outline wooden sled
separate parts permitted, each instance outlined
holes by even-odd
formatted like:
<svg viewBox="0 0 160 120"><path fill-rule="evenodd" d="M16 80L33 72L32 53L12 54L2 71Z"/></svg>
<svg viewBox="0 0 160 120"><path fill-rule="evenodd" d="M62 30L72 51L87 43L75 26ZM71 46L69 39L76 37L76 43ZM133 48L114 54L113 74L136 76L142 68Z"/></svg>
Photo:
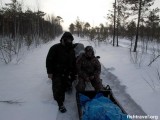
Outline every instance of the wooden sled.
<svg viewBox="0 0 160 120"><path fill-rule="evenodd" d="M88 91L80 91L82 92L77 91L76 94L77 107L78 107L79 120L81 120L83 115L82 108L80 102L80 93L90 98L91 100L94 96L95 98L95 95L98 93L95 91L92 90ZM104 91L99 91L99 93L101 93L106 97L108 98L121 109L122 113L127 114L126 112L120 104L116 99L113 94L111 90L112 89L108 89Z"/></svg>

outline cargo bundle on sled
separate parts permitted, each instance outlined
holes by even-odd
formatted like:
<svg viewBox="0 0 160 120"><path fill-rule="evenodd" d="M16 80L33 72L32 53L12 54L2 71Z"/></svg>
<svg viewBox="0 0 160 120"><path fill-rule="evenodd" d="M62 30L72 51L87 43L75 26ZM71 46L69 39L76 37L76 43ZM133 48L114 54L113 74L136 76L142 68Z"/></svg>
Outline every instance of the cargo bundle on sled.
<svg viewBox="0 0 160 120"><path fill-rule="evenodd" d="M115 98L111 90L109 88L108 90L96 92L97 91L83 91L81 92L77 91L76 94L77 105L78 109L79 117L80 120L129 120L129 118L127 118L127 114L125 110L123 108ZM103 101L100 101L101 100Z"/></svg>

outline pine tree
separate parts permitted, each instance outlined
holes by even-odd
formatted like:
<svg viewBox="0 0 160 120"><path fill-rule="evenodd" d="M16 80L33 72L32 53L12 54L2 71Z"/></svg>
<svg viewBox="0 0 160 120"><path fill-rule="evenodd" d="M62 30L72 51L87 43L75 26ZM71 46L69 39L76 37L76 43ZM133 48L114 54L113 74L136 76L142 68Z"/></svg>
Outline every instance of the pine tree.
<svg viewBox="0 0 160 120"><path fill-rule="evenodd" d="M136 52L137 51L137 47L139 34L140 21L142 20L145 14L149 9L149 7L150 7L154 4L154 0L124 0L124 2L126 5L130 5L130 6L129 10L133 10L132 11L134 14L138 14L137 25L136 32L136 36L134 48L133 52Z"/></svg>

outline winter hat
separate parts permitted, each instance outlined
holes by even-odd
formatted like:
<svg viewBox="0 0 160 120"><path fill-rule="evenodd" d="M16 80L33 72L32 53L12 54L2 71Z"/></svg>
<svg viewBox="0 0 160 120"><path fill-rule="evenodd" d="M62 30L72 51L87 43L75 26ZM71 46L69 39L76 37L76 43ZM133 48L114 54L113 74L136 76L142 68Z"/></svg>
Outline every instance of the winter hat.
<svg viewBox="0 0 160 120"><path fill-rule="evenodd" d="M86 46L85 48L85 52L92 51L93 56L94 54L94 50L92 46Z"/></svg>
<svg viewBox="0 0 160 120"><path fill-rule="evenodd" d="M86 46L85 51L90 51L94 52L93 47L91 46Z"/></svg>
<svg viewBox="0 0 160 120"><path fill-rule="evenodd" d="M71 33L69 32L65 32L62 36L60 41L62 41L62 39L66 38L67 39L68 38L72 40L73 42L74 39Z"/></svg>

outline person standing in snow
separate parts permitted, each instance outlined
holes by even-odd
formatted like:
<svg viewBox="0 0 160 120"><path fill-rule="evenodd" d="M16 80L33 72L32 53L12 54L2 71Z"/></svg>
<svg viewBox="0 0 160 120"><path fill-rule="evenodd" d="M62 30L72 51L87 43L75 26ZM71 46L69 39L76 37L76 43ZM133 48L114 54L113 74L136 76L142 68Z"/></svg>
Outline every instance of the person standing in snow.
<svg viewBox="0 0 160 120"><path fill-rule="evenodd" d="M59 111L63 113L66 112L66 109L63 103L65 99L65 92L68 87L68 83L70 82L71 78L71 77L75 75L76 67L76 61L74 49L74 46L72 42L74 39L71 33L69 32L65 32L62 36L60 40L60 43L53 45L50 49L47 56L46 61L46 65L48 76L48 78L52 79L52 89L54 98L57 102L59 107ZM70 85L69 87L71 87Z"/></svg>
<svg viewBox="0 0 160 120"><path fill-rule="evenodd" d="M92 46L88 46L85 48L85 52L80 55L77 59L76 63L77 63L78 80L78 83L76 87L77 91L83 91L85 90L86 82L91 82L92 86L94 87L96 91L99 91L103 89L103 87L102 82L100 78L101 69L101 65L97 57L95 57L93 48Z"/></svg>

